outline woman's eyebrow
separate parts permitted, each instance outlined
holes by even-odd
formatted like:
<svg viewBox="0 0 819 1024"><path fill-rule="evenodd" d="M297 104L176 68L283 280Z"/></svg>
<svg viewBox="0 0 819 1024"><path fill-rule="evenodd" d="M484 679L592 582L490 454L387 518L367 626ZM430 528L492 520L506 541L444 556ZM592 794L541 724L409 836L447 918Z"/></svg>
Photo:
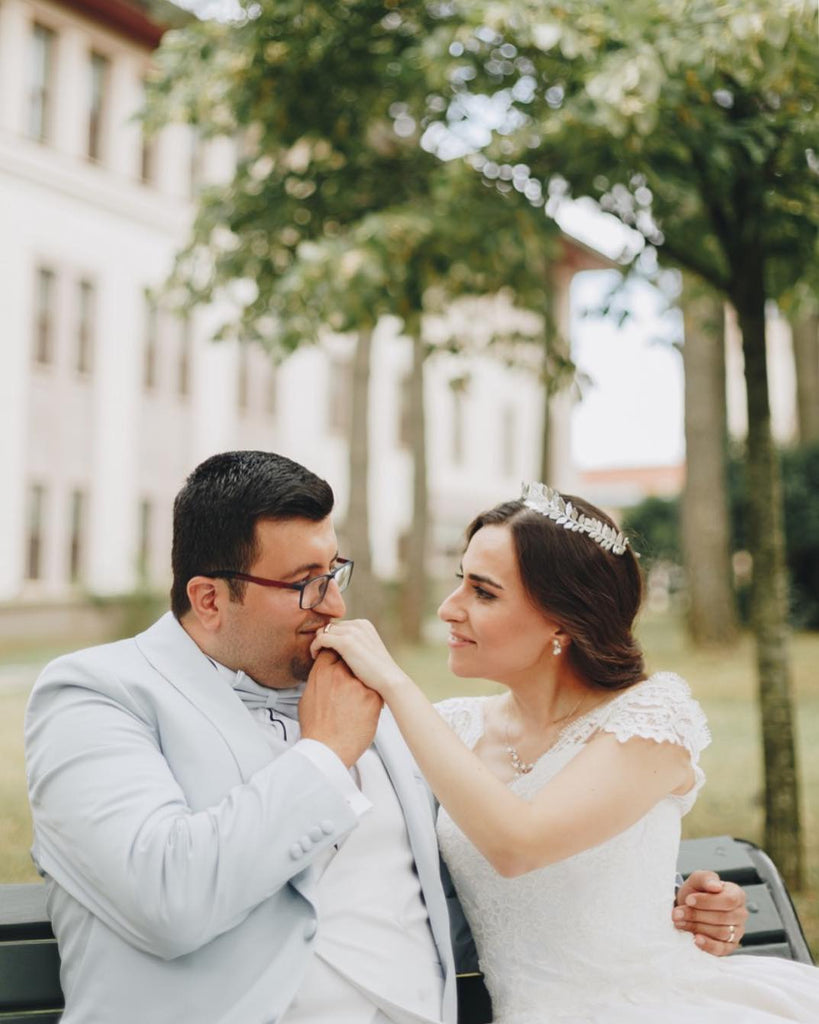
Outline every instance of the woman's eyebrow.
<svg viewBox="0 0 819 1024"><path fill-rule="evenodd" d="M504 590L503 586L490 578L490 577L475 573L470 573L466 576L470 581L487 584L498 590Z"/></svg>

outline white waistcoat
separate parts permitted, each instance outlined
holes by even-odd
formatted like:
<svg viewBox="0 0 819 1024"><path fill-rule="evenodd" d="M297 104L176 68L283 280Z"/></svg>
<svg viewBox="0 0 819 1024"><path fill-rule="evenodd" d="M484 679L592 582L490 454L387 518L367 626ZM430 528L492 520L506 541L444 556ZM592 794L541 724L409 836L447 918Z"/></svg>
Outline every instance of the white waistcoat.
<svg viewBox="0 0 819 1024"><path fill-rule="evenodd" d="M314 958L296 999L284 1016L282 1024L314 1024L331 1021L335 1024L364 1024L385 1018L398 1024L441 1021L443 985L442 970L428 922L400 805L379 756L369 749L357 763L363 793L373 804L327 865L317 887L318 931Z"/></svg>

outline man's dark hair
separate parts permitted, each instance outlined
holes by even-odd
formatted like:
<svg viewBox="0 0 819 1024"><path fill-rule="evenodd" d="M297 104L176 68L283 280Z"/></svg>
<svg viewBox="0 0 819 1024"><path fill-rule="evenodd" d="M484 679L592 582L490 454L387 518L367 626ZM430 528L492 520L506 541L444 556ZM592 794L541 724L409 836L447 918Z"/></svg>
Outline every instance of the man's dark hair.
<svg viewBox="0 0 819 1024"><path fill-rule="evenodd" d="M191 608L186 590L188 581L196 575L227 569L247 573L258 555L255 527L258 519L280 520L300 518L315 521L324 520L332 512L334 497L329 484L299 464L279 454L261 451L235 451L213 455L193 470L174 501L173 521L171 609L179 619ZM231 596L242 601L246 584L237 580L228 580Z"/></svg>

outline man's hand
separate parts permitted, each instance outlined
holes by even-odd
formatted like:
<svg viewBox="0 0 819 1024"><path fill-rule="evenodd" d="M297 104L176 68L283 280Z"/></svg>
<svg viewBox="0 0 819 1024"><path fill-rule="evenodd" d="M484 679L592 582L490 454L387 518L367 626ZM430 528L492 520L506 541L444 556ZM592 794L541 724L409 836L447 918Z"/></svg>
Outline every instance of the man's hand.
<svg viewBox="0 0 819 1024"><path fill-rule="evenodd" d="M696 943L701 949L718 956L734 952L743 936L748 913L745 904L745 891L739 886L730 882L723 882L715 872L699 870L692 873L678 891L677 904L673 912L674 924L678 929L694 933Z"/></svg>
<svg viewBox="0 0 819 1024"><path fill-rule="evenodd" d="M332 749L349 768L354 764L372 742L382 706L382 701L378 694L362 684L333 651L321 651L315 661L298 709L302 737L320 741Z"/></svg>

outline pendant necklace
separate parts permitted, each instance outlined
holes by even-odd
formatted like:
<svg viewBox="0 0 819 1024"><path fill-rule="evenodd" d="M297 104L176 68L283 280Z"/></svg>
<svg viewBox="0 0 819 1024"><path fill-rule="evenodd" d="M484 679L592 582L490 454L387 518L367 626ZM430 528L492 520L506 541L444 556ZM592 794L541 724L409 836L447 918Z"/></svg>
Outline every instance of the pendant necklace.
<svg viewBox="0 0 819 1024"><path fill-rule="evenodd" d="M536 765L537 761L529 763L522 761L517 750L511 742L510 733L510 718L507 714L505 731L506 745L506 751L509 755L516 779L531 772ZM552 722L551 726L558 725L574 716L588 695L584 693L570 711Z"/></svg>

